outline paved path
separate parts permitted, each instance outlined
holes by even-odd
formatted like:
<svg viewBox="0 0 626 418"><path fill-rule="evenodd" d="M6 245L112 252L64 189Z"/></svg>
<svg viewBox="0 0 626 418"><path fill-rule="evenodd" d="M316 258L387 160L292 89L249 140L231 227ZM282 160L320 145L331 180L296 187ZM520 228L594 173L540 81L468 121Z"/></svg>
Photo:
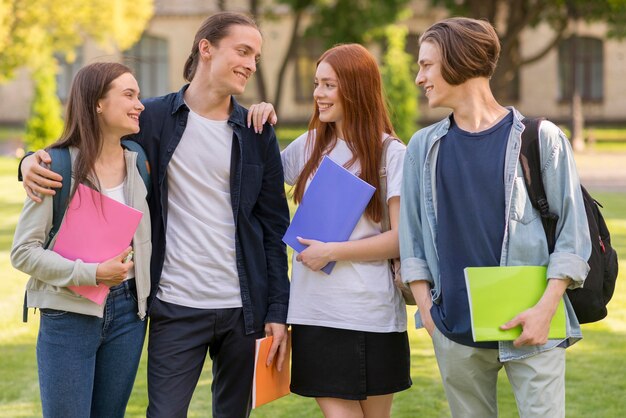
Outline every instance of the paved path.
<svg viewBox="0 0 626 418"><path fill-rule="evenodd" d="M588 152L576 154L575 157L581 181L589 190L596 191L626 192L626 152Z"/></svg>
<svg viewBox="0 0 626 418"><path fill-rule="evenodd" d="M15 156L15 153L18 148L23 147L23 143L18 139L8 139L0 142L0 156Z"/></svg>
<svg viewBox="0 0 626 418"><path fill-rule="evenodd" d="M580 177L582 182L589 190L596 191L626 192L626 152L592 152L577 153L575 157ZM0 155L15 155L15 149L21 145L17 140L15 141L6 141L0 144Z"/></svg>

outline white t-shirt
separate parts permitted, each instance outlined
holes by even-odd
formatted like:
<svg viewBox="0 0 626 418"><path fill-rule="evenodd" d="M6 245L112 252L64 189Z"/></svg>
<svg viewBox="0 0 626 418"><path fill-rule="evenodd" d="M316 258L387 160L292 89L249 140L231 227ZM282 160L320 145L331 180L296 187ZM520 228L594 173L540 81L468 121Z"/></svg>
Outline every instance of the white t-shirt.
<svg viewBox="0 0 626 418"><path fill-rule="evenodd" d="M232 210L230 188L230 167L233 131L226 121L209 120L190 110L186 128L167 168L168 190L168 215L165 258L157 297L166 302L189 307L204 309L234 308L242 306L235 251L235 224Z"/></svg>
<svg viewBox="0 0 626 418"><path fill-rule="evenodd" d="M287 323L319 326L373 332L401 332L406 330L407 324L405 304L400 293L393 284L387 260L369 262L353 261L338 261L330 275L310 270L295 259L297 253L294 253ZM305 133L292 142L281 154L286 184L294 185L307 159L306 144L307 134ZM390 145L387 154L387 166L388 178L387 199L400 195L405 146L397 141L393 141ZM375 223L365 214L360 218L349 240L363 239L381 233L381 223ZM351 159L352 153L343 140L338 140L335 148L327 155L338 164L343 165ZM348 169L356 175L361 170L358 162Z"/></svg>
<svg viewBox="0 0 626 418"><path fill-rule="evenodd" d="M106 196L119 202L126 205L126 199L124 193L124 181L121 184L112 188L102 188L102 193ZM131 279L135 277L135 271L133 266L128 272L125 280Z"/></svg>

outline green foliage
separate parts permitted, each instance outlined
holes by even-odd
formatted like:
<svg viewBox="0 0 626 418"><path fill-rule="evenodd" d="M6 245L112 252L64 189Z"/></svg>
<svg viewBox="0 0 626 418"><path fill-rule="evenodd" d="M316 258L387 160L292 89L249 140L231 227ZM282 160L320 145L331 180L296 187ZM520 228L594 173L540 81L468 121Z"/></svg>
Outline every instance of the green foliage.
<svg viewBox="0 0 626 418"><path fill-rule="evenodd" d="M572 34L570 23L580 20L588 23L599 22L607 23L607 36L622 38L626 37L626 0L517 0L513 2L506 0L431 0L432 5L445 7L451 16L465 16L480 19L486 19L492 23L498 32L502 46L499 63L491 84L495 96L499 99L510 100L515 98L510 85L520 67L539 61L560 44L561 40ZM523 31L530 27L536 27L541 24L547 24L553 33L533 45L534 52L521 53Z"/></svg>
<svg viewBox="0 0 626 418"><path fill-rule="evenodd" d="M292 141L308 130L308 126L304 125L284 126L279 124L275 129L276 134L281 150L288 146Z"/></svg>
<svg viewBox="0 0 626 418"><path fill-rule="evenodd" d="M35 84L34 101L31 106L31 118L27 123L26 143L32 147L40 147L59 137L62 128L61 115L61 106L56 94L55 64L54 55L60 53L65 55L70 61L74 59L75 48L84 42L86 35L93 37L104 47L116 47L122 50L129 48L139 39L146 25L153 13L153 0L40 0L0 0L0 82L10 79L13 75L16 68L24 66L33 70L33 80Z"/></svg>
<svg viewBox="0 0 626 418"><path fill-rule="evenodd" d="M534 27L543 22L549 23L553 29L562 31L566 28L559 23L565 20L578 18L588 22L605 22L609 25L607 35L619 38L626 38L626 0L517 0L514 5L509 0L495 0L487 2L483 0L430 0L433 5L446 7L452 15L458 15L479 18L485 18L494 23L505 23L501 29L506 28L507 33L500 31L503 38L514 31L516 35L527 26ZM515 27L509 28L513 23ZM515 10L511 11L512 6Z"/></svg>
<svg viewBox="0 0 626 418"><path fill-rule="evenodd" d="M416 72L412 57L405 50L408 28L395 25L391 25L386 28L385 33L387 44L387 49L383 57L382 76L386 95L394 128L398 137L406 142L416 130L416 121L418 117L417 89L414 83L413 77Z"/></svg>
<svg viewBox="0 0 626 418"><path fill-rule="evenodd" d="M98 41L104 47L116 47L123 50L133 45L140 37L153 12L153 0L8 0L0 0L0 80L10 78L17 67L24 66L31 68L37 68L55 54L60 53L67 55L71 59L76 47L83 43L86 36L90 36Z"/></svg>
<svg viewBox="0 0 626 418"><path fill-rule="evenodd" d="M370 31L395 21L404 10L410 0L387 0L383 1L345 0L327 1L319 0L314 2L317 6L312 16L313 20L307 31L307 35L316 37L324 40L326 47L331 47L338 43L347 43L351 42L366 43Z"/></svg>
<svg viewBox="0 0 626 418"><path fill-rule="evenodd" d="M306 10L308 8L315 7L319 4L324 2L323 1L317 0L277 0L277 3L281 3L286 5L290 7L293 12L298 12ZM251 4L252 2L255 0L251 0Z"/></svg>
<svg viewBox="0 0 626 418"><path fill-rule="evenodd" d="M370 41L375 31L396 20L407 11L405 7L411 0L388 0L382 1L368 0L277 0L275 2L287 5L293 18L290 31L290 42L280 67L275 93L272 97L266 97L264 87L259 89L262 100L272 101L276 110L280 111L283 88L286 79L285 72L289 63L294 61L304 38L314 39L323 42L323 48L329 48L340 43L358 43L365 44ZM257 16L262 1L258 0L249 0L249 10ZM259 81L259 86L265 86L261 70L264 66L258 65L257 77ZM268 6L268 11L263 12L263 18L270 19L276 18Z"/></svg>
<svg viewBox="0 0 626 418"><path fill-rule="evenodd" d="M12 19L9 0L0 0L0 51L4 51L7 46L8 42L8 36L10 29L10 23Z"/></svg>
<svg viewBox="0 0 626 418"><path fill-rule="evenodd" d="M609 20L610 23L619 21L623 23L623 19L626 12L626 1L621 0L518 0L514 6L520 12L530 12L534 17L530 23L537 24L540 20L559 13L564 14L575 14L586 21ZM433 5L446 7L452 14L461 15L474 15L480 10L486 17L494 11L504 13L511 4L509 0L496 0L488 2L481 0L430 0Z"/></svg>
<svg viewBox="0 0 626 418"><path fill-rule="evenodd" d="M43 65L33 73L33 80L35 84L35 93L33 101L31 105L31 115L26 125L26 131L25 138L26 148L33 150L43 148L59 138L63 128L63 122L61 116L61 103L56 94L55 65L52 63L47 65Z"/></svg>

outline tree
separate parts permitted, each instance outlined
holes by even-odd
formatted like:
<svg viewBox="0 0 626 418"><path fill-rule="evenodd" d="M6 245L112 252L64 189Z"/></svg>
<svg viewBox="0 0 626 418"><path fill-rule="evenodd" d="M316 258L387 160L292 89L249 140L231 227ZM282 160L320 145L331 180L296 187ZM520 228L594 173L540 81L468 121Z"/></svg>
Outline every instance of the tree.
<svg viewBox="0 0 626 418"><path fill-rule="evenodd" d="M0 81L5 81L11 78L17 68L25 66L33 72L35 83L43 83L43 86L35 85L37 101L53 104L51 109L45 109L33 103L34 118L60 119L60 114L54 109L56 86L54 74L57 64L54 54L64 54L69 62L74 59L76 47L82 44L86 36L90 36L106 48L124 50L133 45L140 37L153 12L153 0L0 0ZM53 135L55 129L29 132L28 138L35 138L35 135ZM46 143L56 139L55 135L46 138L38 137ZM40 122L28 122L29 127L39 126ZM42 125L55 126L54 121L48 121Z"/></svg>
<svg viewBox="0 0 626 418"><path fill-rule="evenodd" d="M413 79L414 71L414 64L412 56L405 51L408 28L390 24L385 30L385 34L387 42L387 49L383 57L382 75L392 121L396 133L403 141L408 141L416 129L416 122L418 115L418 92Z"/></svg>
<svg viewBox="0 0 626 418"><path fill-rule="evenodd" d="M544 57L567 36L572 34L572 29L579 20L590 22L606 22L608 27L607 36L622 38L626 36L626 0L452 0L431 0L433 4L446 7L452 15L461 15L476 18L485 18L494 24L500 37L502 48L498 67L492 81L492 86L495 96L501 99L507 99L509 89L519 68L538 61ZM553 30L553 38L545 40L544 44L531 56L522 56L520 49L520 39L523 31L529 27L535 27L541 23L548 23ZM582 109L575 91L572 98L572 128L575 148L581 149L582 133Z"/></svg>
<svg viewBox="0 0 626 418"><path fill-rule="evenodd" d="M315 37L324 41L325 47L330 47L338 43L356 42L361 43L368 41L373 30L380 28L396 20L410 0L388 0L384 1L370 0L277 0L277 2L286 5L290 8L293 20L290 32L290 42L280 67L276 88L272 97L265 95L259 95L262 100L271 100L278 112L281 104L283 88L284 76L289 65L293 60L300 44L305 37ZM261 0L250 0L250 10L258 21L262 21L264 17L272 18L271 13L265 13L260 6ZM262 61L257 68L257 81L260 85L264 86ZM306 26L304 22L307 15L311 17L310 23Z"/></svg>

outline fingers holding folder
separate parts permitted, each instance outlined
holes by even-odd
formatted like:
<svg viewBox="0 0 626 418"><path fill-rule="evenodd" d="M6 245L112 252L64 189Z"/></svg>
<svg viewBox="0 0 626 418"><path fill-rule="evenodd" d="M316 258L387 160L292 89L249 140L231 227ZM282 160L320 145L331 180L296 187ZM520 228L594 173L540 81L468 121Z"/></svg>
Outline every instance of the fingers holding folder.
<svg viewBox="0 0 626 418"><path fill-rule="evenodd" d="M122 281L126 279L128 272L134 265L132 261L132 247L129 246L119 254L110 259L98 264L96 272L96 280L98 284L102 284L108 287L119 285Z"/></svg>
<svg viewBox="0 0 626 418"><path fill-rule="evenodd" d="M284 328L280 343L278 335L272 335L256 340L255 361L255 367L253 381L253 392L252 407L255 408L284 396L290 393L289 387L290 383L290 361L291 341L289 333L284 331L286 325L278 324L266 324L266 334L269 328L274 328L269 331L279 333L276 328L269 325L279 325ZM278 358L275 363L272 361L277 351L278 353ZM274 353L270 359L270 351L274 348ZM277 365L281 366L280 370Z"/></svg>
<svg viewBox="0 0 626 418"><path fill-rule="evenodd" d="M276 367L279 372L282 371L283 363L286 355L288 339L288 334L286 330L286 325L275 323L269 323L265 325L265 331L266 337L272 337L272 343L269 350L266 361L266 366L270 367L277 353L278 353L278 359L277 357Z"/></svg>
<svg viewBox="0 0 626 418"><path fill-rule="evenodd" d="M525 345L541 345L547 343L551 326L552 320L561 302L564 293L569 283L569 280L550 279L545 291L537 304L517 315L511 320L500 327L503 330L513 329L518 326L522 326L522 332L520 336L514 340L514 346L519 347Z"/></svg>

